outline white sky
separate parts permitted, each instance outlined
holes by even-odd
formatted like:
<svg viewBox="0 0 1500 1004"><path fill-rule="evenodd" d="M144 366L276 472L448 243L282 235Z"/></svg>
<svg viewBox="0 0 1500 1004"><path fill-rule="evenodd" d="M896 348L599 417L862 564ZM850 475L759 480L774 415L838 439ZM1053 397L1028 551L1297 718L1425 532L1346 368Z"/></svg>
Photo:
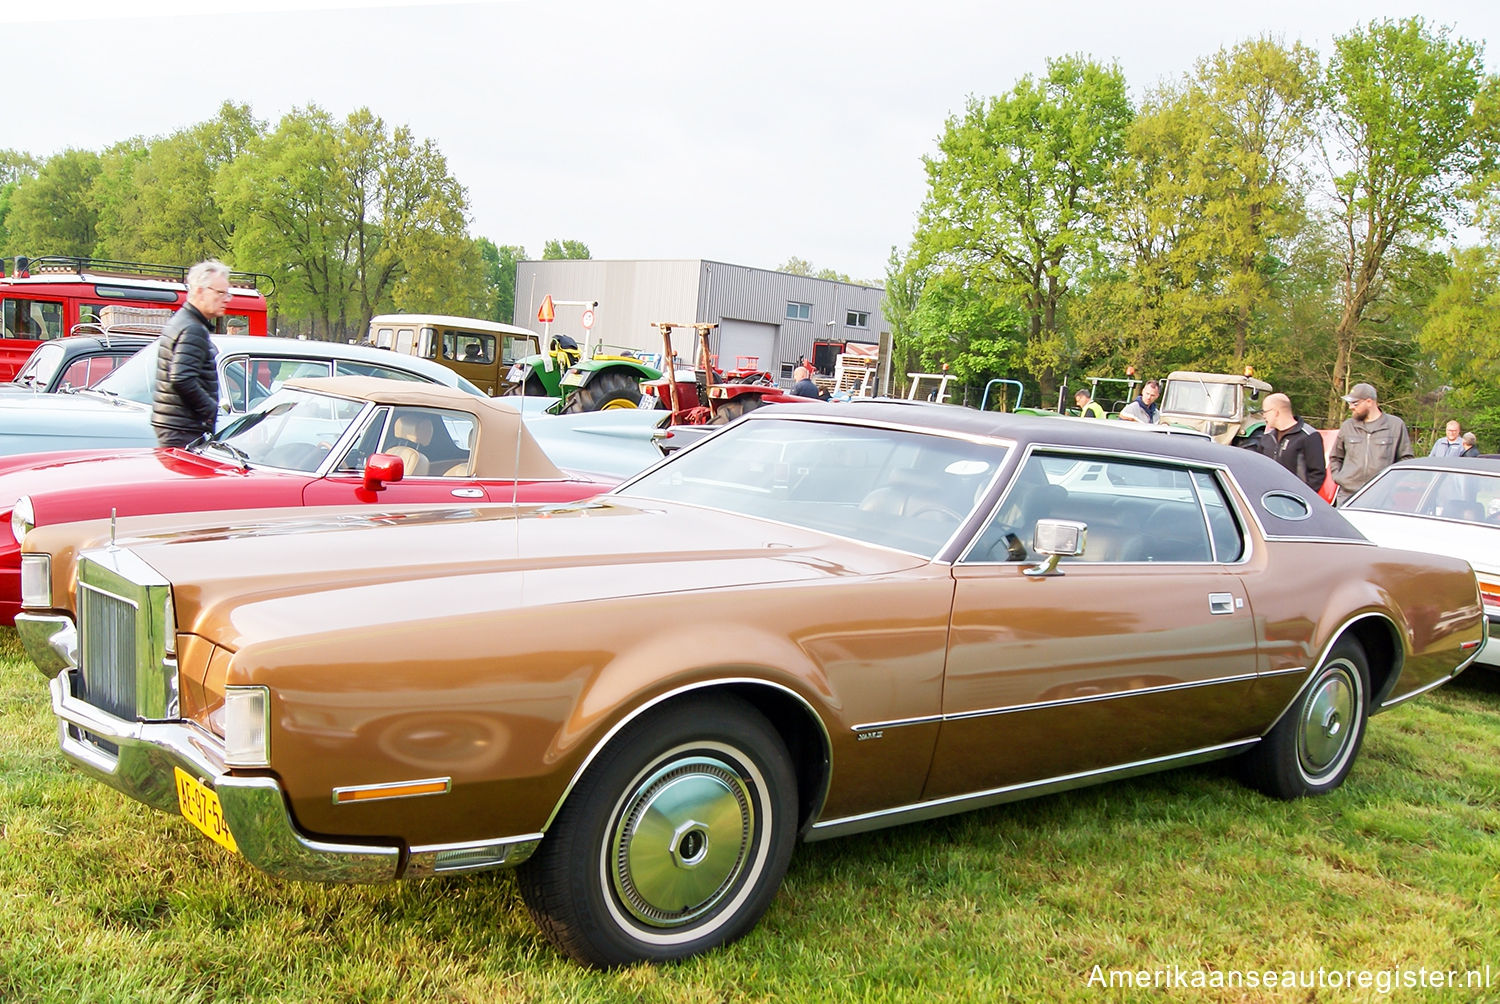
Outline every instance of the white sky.
<svg viewBox="0 0 1500 1004"><path fill-rule="evenodd" d="M1500 36L1500 4L1492 0L1425 0L1419 8L1375 0L1280 0L1227 4L1204 0L1017 2L1013 0L749 0L492 0L466 3L222 0L0 0L5 97L0 102L0 145L43 156L71 146L97 150L134 135L158 136L211 117L224 99L248 103L257 117L273 123L292 108L315 103L340 117L361 106L436 142L471 198L472 233L540 255L546 238L581 239L596 258L707 258L772 269L793 255L868 280L882 278L890 247L907 243L926 186L921 159L968 95L1000 95L1052 57L1076 52L1121 64L1134 95L1189 70L1196 59L1260 33L1309 44L1326 57L1333 37L1368 19L1417 13L1485 46L1489 70L1500 65L1490 41Z"/></svg>

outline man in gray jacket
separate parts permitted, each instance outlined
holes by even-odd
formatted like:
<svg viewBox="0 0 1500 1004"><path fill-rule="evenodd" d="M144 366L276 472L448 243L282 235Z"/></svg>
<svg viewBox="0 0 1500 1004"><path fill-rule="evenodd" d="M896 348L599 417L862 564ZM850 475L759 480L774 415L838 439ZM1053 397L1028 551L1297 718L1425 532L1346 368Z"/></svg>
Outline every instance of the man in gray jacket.
<svg viewBox="0 0 1500 1004"><path fill-rule="evenodd" d="M1412 458L1414 454L1407 428L1399 417L1382 411L1378 406L1376 389L1368 383L1357 383L1344 398L1351 411L1351 417L1343 422L1328 457L1328 470L1338 488L1334 504L1340 505L1387 467L1400 460Z"/></svg>
<svg viewBox="0 0 1500 1004"><path fill-rule="evenodd" d="M210 337L213 321L223 316L229 299L229 266L211 259L193 266L187 274L188 300L169 320L159 338L151 420L159 446L184 446L215 430L219 405L219 386L215 348Z"/></svg>

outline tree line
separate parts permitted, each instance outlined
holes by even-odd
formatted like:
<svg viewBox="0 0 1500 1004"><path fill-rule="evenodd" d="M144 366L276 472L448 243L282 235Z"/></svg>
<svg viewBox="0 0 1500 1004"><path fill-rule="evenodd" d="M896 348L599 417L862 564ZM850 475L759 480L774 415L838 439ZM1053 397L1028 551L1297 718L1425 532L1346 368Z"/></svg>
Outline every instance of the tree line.
<svg viewBox="0 0 1500 1004"><path fill-rule="evenodd" d="M417 139L406 126L391 127L365 107L340 120L315 105L292 110L273 126L254 117L249 106L225 102L215 117L160 138L131 138L99 151L69 149L44 159L19 150L0 150L0 257L49 254L187 265L211 256L275 279L271 325L282 334L341 340L363 336L373 314L394 310L448 313L511 322L516 262L528 257L525 248L470 236L469 198L434 141ZM579 241L554 239L546 242L543 258L588 258L590 250Z"/></svg>
<svg viewBox="0 0 1500 1004"><path fill-rule="evenodd" d="M1346 415L1340 396L1356 381L1375 383L1385 406L1424 430L1460 414L1491 450L1500 450L1500 210L1496 155L1500 136L1500 80L1485 71L1479 45L1415 17L1371 22L1337 38L1326 60L1304 45L1263 37L1223 49L1132 103L1121 69L1078 55L1058 57L999 96L971 99L945 123L934 154L924 158L928 187L910 246L892 250L887 275L887 316L908 370L948 366L972 387L994 377L1024 377L1052 401L1061 382L1136 372L1161 377L1174 368L1239 373L1246 365L1290 395L1297 410L1316 425L1334 425Z"/></svg>
<svg viewBox="0 0 1500 1004"><path fill-rule="evenodd" d="M946 366L977 392L991 377L1022 379L1044 403L1088 376L1163 375L1175 368L1237 372L1247 365L1291 397L1299 413L1322 426L1343 418L1341 396L1354 381L1374 382L1386 406L1423 431L1459 415L1490 450L1500 446L1500 81L1485 70L1478 44L1417 17L1369 22L1336 39L1326 59L1304 45L1261 36L1201 58L1183 78L1160 83L1133 102L1121 69L1081 55L1058 56L999 96L975 97L946 121L926 164L927 190L909 246L891 249L884 310L896 341L896 373ZM245 106L226 102L215 117L163 137L129 139L97 152L73 148L46 158L0 149L0 256L48 253L185 264L211 256L274 277L273 325L283 333L342 339L362 335L372 314L388 310L435 311L510 321L522 248L470 235L469 198L436 145L361 108L340 120L314 104L293 110L272 126ZM548 240L543 258L589 257L580 241ZM792 257L785 271L847 279Z"/></svg>

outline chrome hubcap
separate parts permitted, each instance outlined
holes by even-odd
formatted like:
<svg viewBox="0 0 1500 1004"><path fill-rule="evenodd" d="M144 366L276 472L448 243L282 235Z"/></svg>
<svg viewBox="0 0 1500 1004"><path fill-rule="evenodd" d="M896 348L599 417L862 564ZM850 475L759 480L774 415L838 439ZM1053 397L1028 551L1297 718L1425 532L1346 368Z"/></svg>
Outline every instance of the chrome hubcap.
<svg viewBox="0 0 1500 1004"><path fill-rule="evenodd" d="M752 799L743 778L726 763L714 757L696 756L673 762L645 777L624 802L611 842L610 865L614 887L627 911L638 920L656 927L675 927L692 921L714 908L732 888L745 868L756 822Z"/></svg>
<svg viewBox="0 0 1500 1004"><path fill-rule="evenodd" d="M1346 756L1354 737L1353 725L1357 720L1360 697L1358 686L1347 667L1340 665L1331 667L1326 676L1314 683L1314 688L1304 705L1299 736L1299 757L1303 771L1312 778L1337 770Z"/></svg>

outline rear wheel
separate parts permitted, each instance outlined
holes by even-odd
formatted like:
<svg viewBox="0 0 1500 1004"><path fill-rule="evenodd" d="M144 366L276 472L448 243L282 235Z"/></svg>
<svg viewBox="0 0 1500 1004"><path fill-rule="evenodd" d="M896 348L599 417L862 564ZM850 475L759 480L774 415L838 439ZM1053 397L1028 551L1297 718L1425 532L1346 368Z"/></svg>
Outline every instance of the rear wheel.
<svg viewBox="0 0 1500 1004"><path fill-rule="evenodd" d="M713 425L724 425L733 421L749 411L759 408L763 402L761 396L757 394L746 394L726 400L719 404L708 424Z"/></svg>
<svg viewBox="0 0 1500 1004"><path fill-rule="evenodd" d="M1352 766L1364 736L1368 715L1369 670L1364 650L1355 639L1340 639L1289 709L1260 743L1244 756L1245 780L1268 795L1285 799L1328 793L1341 785Z"/></svg>
<svg viewBox="0 0 1500 1004"><path fill-rule="evenodd" d="M604 371L596 374L585 386L573 389L563 408L564 414L637 407L642 395L637 378L622 371Z"/></svg>
<svg viewBox="0 0 1500 1004"><path fill-rule="evenodd" d="M703 697L681 702L629 725L586 771L535 853L517 872L518 886L534 920L554 946L580 962L600 967L681 959L734 940L750 930L771 902L786 870L795 836L796 784L788 754L772 724L754 708L739 699Z"/></svg>
<svg viewBox="0 0 1500 1004"><path fill-rule="evenodd" d="M533 376L528 376L524 382L511 385L504 390L502 396L547 396L545 388L540 378Z"/></svg>

